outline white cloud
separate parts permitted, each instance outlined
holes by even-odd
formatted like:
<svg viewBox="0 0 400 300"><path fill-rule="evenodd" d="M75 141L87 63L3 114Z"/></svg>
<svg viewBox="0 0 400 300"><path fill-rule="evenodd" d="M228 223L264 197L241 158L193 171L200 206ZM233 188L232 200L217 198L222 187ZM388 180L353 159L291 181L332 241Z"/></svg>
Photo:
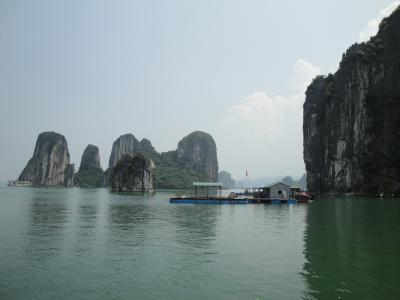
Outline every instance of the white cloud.
<svg viewBox="0 0 400 300"><path fill-rule="evenodd" d="M379 27L379 25L384 18L389 16L400 4L400 1L394 1L385 8L381 10L380 11L378 15L378 16L373 19L370 20L367 25L359 34L359 42L364 42L368 41L371 37L377 34Z"/></svg>
<svg viewBox="0 0 400 300"><path fill-rule="evenodd" d="M302 156L302 107L305 97L304 93L308 85L315 76L321 73L321 69L300 58L294 65L289 81L294 93L288 97L279 95L269 96L265 91L258 91L246 97L240 103L230 106L220 124L220 133L218 139L224 141L220 144L233 149L236 151L222 151L229 154L223 160L223 165L228 165L227 169L236 174L242 174L245 169L252 170L253 175L258 174L257 176L295 174L300 174L305 171Z"/></svg>
<svg viewBox="0 0 400 300"><path fill-rule="evenodd" d="M304 102L306 88L313 78L321 72L320 68L302 59L298 59L293 66L293 70L288 82L293 90L290 96L270 95L264 91L258 91L244 98L241 102L231 106L226 112L220 123L218 137L219 145L229 149L223 149L224 157L220 157L222 167L233 173L236 178L244 177L245 170L249 171L251 177L274 176L301 174L304 170L303 155L302 116L302 106ZM395 1L380 11L377 17L369 21L366 28L359 33L359 42L366 41L378 31L380 22L394 11L400 5L400 1Z"/></svg>
<svg viewBox="0 0 400 300"><path fill-rule="evenodd" d="M293 69L293 73L290 77L290 81L292 85L293 88L300 92L304 92L311 81L315 76L321 73L321 69L317 67L306 61L302 59L298 59L294 65Z"/></svg>
<svg viewBox="0 0 400 300"><path fill-rule="evenodd" d="M247 96L241 103L233 105L229 108L225 117L222 122L230 127L237 127L235 131L238 134L247 141L249 142L253 140L263 140L274 141L278 137L280 132L285 125L286 119L291 113L297 110L301 107L302 102L296 94L289 97L284 97L279 95L269 96L264 92L259 91Z"/></svg>

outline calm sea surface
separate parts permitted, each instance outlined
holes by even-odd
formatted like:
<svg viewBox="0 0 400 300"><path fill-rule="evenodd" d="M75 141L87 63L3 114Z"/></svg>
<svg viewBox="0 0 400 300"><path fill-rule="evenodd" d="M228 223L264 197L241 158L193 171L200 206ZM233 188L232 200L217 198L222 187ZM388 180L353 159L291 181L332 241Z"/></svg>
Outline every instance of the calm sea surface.
<svg viewBox="0 0 400 300"><path fill-rule="evenodd" d="M125 195L109 193L106 189L55 189L11 188L1 186L0 191L0 299L391 299L400 299L400 200L386 199L339 198L319 200L307 205L208 205L169 204L169 192L159 192L153 195Z"/></svg>

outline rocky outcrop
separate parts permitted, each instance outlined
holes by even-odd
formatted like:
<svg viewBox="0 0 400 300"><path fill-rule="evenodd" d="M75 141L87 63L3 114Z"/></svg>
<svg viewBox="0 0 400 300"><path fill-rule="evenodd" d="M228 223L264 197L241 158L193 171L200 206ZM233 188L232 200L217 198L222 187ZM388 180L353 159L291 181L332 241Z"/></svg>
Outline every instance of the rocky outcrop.
<svg viewBox="0 0 400 300"><path fill-rule="evenodd" d="M201 132L194 132L183 139L179 142L177 150L160 153L156 151L148 139L143 139L139 142L133 134L126 134L119 137L113 144L112 151L109 162L109 167L105 173L106 181L110 186L110 178L112 169L124 155L133 157L137 154L141 154L145 157L153 160L156 166L155 173L155 184L157 188L191 188L193 181L217 181L218 167L216 148L213 138L208 134Z"/></svg>
<svg viewBox="0 0 400 300"><path fill-rule="evenodd" d="M139 152L147 154L151 156L157 153L155 149L151 143L150 140L143 138L139 143Z"/></svg>
<svg viewBox="0 0 400 300"><path fill-rule="evenodd" d="M232 179L231 175L229 172L225 171L220 171L218 174L218 182L220 182L222 183L224 188L234 189L236 185L236 183L234 179Z"/></svg>
<svg viewBox="0 0 400 300"><path fill-rule="evenodd" d="M145 158L142 154L137 154L133 156L128 155L124 155L116 164L111 170L110 183L112 191L125 192L154 192L154 164L152 160Z"/></svg>
<svg viewBox="0 0 400 300"><path fill-rule="evenodd" d="M346 193L376 195L382 193L386 195L400 195L400 189L400 67L400 9L398 8L392 15L381 22L378 34L366 43L356 44L349 48L344 55L338 71L325 77L320 76L314 80L307 90L304 108L303 132L304 138L304 157L307 173L308 190L315 193L330 193L337 194Z"/></svg>
<svg viewBox="0 0 400 300"><path fill-rule="evenodd" d="M113 168L121 158L125 155L134 156L138 153L152 154L155 150L151 143L148 139L143 139L140 141L132 134L128 134L122 135L113 143L112 150L109 161L109 168Z"/></svg>
<svg viewBox="0 0 400 300"><path fill-rule="evenodd" d="M104 187L104 174L100 164L100 159L99 150L97 146L92 145L88 145L85 149L82 157L80 166L78 172L75 174L74 179L75 184L81 187Z"/></svg>
<svg viewBox="0 0 400 300"><path fill-rule="evenodd" d="M63 135L53 132L42 132L38 137L34 151L33 157L31 158L19 177L19 180L26 181L31 181L34 186L73 186L74 169L74 165L70 163L70 156L68 150L67 141Z"/></svg>
<svg viewBox="0 0 400 300"><path fill-rule="evenodd" d="M204 132L199 131L195 131L182 139L178 144L177 155L178 160L182 162L186 167L195 171L203 175L208 181L212 182L216 182L218 179L218 168L217 153L216 144L212 136Z"/></svg>
<svg viewBox="0 0 400 300"><path fill-rule="evenodd" d="M282 178L281 182L291 187L297 187L301 189L301 190L305 190L307 189L306 174L305 174L298 180L294 180L291 176L287 176L283 178Z"/></svg>
<svg viewBox="0 0 400 300"><path fill-rule="evenodd" d="M140 142L133 134L129 133L127 134L121 135L118 139L114 141L111 154L109 160L109 165L108 169L104 173L104 181L106 186L110 186L110 178L113 166L114 168L120 159L121 160L123 156L129 156L133 157L137 154L142 154L149 158L153 158L159 154L155 150L151 143L148 139L142 139Z"/></svg>
<svg viewBox="0 0 400 300"><path fill-rule="evenodd" d="M109 168L113 168L121 158L125 155L130 155L132 156L138 153L139 147L139 142L135 137L133 134L126 134L121 136L113 143L112 150L109 161Z"/></svg>

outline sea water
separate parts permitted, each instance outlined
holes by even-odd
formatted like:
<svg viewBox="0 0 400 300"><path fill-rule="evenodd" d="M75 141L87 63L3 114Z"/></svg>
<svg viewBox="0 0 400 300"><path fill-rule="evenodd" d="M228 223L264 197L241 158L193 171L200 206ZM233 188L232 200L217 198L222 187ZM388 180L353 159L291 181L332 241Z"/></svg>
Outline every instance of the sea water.
<svg viewBox="0 0 400 300"><path fill-rule="evenodd" d="M107 189L51 188L12 188L1 186L0 191L0 299L400 299L400 203L399 199L343 198L318 199L309 204L281 205L219 205L169 204L169 198L173 192L158 192L154 194L124 194L110 193Z"/></svg>

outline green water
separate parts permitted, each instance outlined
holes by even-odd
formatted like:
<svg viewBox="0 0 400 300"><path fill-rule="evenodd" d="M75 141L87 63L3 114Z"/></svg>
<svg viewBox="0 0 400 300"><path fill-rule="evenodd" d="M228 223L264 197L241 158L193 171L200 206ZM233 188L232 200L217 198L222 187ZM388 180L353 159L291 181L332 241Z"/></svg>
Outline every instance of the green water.
<svg viewBox="0 0 400 300"><path fill-rule="evenodd" d="M349 198L321 200L305 205L210 205L168 204L169 192L163 192L142 196L113 194L104 189L42 189L1 187L0 192L0 299L391 299L400 299L400 201L392 199L371 199Z"/></svg>

